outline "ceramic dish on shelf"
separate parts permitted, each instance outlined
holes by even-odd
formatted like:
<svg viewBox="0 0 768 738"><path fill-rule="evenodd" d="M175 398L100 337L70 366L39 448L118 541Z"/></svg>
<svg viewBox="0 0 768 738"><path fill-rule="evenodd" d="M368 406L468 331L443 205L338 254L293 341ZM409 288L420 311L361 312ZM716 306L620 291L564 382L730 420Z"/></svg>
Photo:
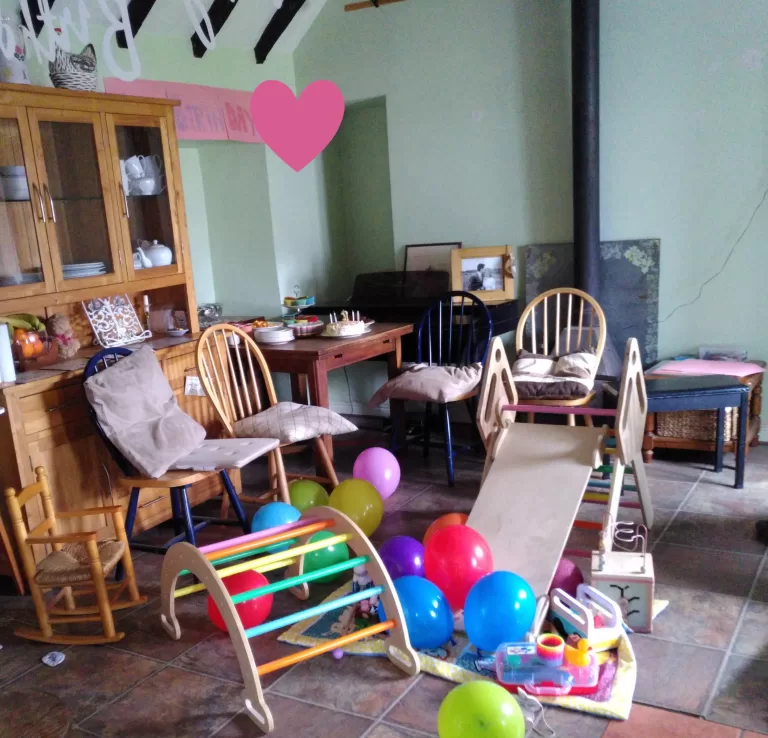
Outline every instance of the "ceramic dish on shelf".
<svg viewBox="0 0 768 738"><path fill-rule="evenodd" d="M188 329L170 329L167 331L167 335L173 337L181 337L188 333Z"/></svg>
<svg viewBox="0 0 768 738"><path fill-rule="evenodd" d="M270 343L275 344L284 343L295 340L294 331L290 328L281 328L277 329L260 331L254 330L254 339L257 343L266 344Z"/></svg>

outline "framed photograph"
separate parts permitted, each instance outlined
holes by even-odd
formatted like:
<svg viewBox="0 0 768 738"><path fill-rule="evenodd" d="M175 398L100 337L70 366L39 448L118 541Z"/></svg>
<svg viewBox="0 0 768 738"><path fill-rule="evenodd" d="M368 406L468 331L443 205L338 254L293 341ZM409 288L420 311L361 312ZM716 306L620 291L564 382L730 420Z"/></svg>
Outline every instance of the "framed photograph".
<svg viewBox="0 0 768 738"><path fill-rule="evenodd" d="M472 247L451 252L451 277L453 290L471 292L486 302L509 300L514 299L514 259L511 246L501 246L499 247Z"/></svg>
<svg viewBox="0 0 768 738"><path fill-rule="evenodd" d="M405 246L405 262L404 271L443 271L447 273L451 273L451 254L454 250L462 248L462 242L447 242L443 243L412 244Z"/></svg>

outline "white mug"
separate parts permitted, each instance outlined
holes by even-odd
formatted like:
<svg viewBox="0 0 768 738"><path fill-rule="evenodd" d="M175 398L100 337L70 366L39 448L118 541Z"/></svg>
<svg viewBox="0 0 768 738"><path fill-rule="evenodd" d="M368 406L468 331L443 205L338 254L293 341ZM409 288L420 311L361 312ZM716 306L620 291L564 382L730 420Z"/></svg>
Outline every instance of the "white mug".
<svg viewBox="0 0 768 738"><path fill-rule="evenodd" d="M134 178L139 178L144 176L144 168L140 157L136 156L133 156L126 160L125 161L125 170L129 177Z"/></svg>
<svg viewBox="0 0 768 738"><path fill-rule="evenodd" d="M156 194L158 185L155 177L143 177L136 180L135 183L139 191L143 195L147 195Z"/></svg>
<svg viewBox="0 0 768 738"><path fill-rule="evenodd" d="M138 158L142 165L143 171L143 175L147 177L156 177L160 175L162 168L162 159L157 155L152 155L148 156L139 156Z"/></svg>

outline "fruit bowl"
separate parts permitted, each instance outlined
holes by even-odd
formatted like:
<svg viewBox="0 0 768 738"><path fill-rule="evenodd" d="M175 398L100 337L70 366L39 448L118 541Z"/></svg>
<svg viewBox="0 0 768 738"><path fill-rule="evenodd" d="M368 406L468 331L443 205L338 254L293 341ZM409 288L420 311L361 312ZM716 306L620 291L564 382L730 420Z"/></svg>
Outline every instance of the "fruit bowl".
<svg viewBox="0 0 768 738"><path fill-rule="evenodd" d="M29 331L20 333L17 329L12 345L13 355L19 372L34 370L49 366L58 361L58 342L53 338L42 332Z"/></svg>

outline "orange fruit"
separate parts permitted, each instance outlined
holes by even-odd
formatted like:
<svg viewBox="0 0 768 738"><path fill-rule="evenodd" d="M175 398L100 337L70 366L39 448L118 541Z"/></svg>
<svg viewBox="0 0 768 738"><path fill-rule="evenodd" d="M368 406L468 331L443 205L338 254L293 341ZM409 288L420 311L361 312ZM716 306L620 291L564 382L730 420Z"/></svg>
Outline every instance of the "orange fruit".
<svg viewBox="0 0 768 738"><path fill-rule="evenodd" d="M28 335L27 331L21 328L15 328L13 335L14 340L24 341Z"/></svg>
<svg viewBox="0 0 768 738"><path fill-rule="evenodd" d="M37 333L32 332L28 334L28 342L32 349L32 356L38 356L42 354L45 348L45 344Z"/></svg>

